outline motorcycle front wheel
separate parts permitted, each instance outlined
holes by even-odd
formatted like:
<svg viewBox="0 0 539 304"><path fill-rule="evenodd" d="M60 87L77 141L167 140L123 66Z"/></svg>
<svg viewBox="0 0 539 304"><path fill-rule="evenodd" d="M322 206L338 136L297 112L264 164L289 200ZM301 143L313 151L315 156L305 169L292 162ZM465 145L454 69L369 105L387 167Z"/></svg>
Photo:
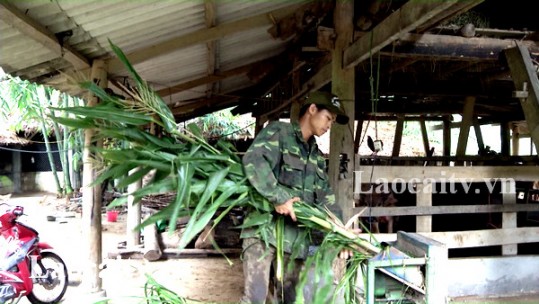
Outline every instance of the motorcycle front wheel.
<svg viewBox="0 0 539 304"><path fill-rule="evenodd" d="M50 304L59 303L66 291L68 284L68 275L67 268L63 260L57 255L56 253L46 251L41 253L41 258L38 262L38 269L32 269L31 273L37 277L33 279L33 288L31 293L27 295L27 299L33 304Z"/></svg>

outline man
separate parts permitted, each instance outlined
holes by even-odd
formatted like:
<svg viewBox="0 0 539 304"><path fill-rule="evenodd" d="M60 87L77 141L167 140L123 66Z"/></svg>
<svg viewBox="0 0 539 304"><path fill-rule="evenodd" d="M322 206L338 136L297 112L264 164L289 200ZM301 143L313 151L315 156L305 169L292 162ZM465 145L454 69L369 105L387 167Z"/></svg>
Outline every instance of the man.
<svg viewBox="0 0 539 304"><path fill-rule="evenodd" d="M293 208L294 202L301 201L308 204L331 205L335 203L335 197L329 185L325 167L325 160L318 149L314 136L321 136L330 129L334 121L341 124L346 124L348 119L339 100L332 94L325 92L312 92L306 99L301 107L299 123L272 122L261 131L243 157L243 163L246 175L254 188L274 205L273 225L277 216L284 216L285 225L284 232L285 272L282 285L277 282L276 295L283 295L282 302L291 304L296 300L295 287L311 241L307 230L298 226ZM241 303L264 303L267 298L271 267L275 257L275 229L265 230L266 236L270 244L268 248L261 239L260 231L255 228L243 228L241 236L243 240L243 264L245 280L245 290ZM352 254L348 251L343 251L340 256L345 259ZM246 221L255 216L247 214ZM289 267L291 262L293 267Z"/></svg>

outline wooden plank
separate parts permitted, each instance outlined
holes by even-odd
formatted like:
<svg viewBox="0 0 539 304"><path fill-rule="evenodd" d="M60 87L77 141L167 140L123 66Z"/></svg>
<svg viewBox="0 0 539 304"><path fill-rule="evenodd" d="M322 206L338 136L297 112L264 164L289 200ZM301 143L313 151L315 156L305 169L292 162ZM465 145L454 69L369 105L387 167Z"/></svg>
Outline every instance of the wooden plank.
<svg viewBox="0 0 539 304"><path fill-rule="evenodd" d="M505 54L507 61L516 90L528 95L526 98L520 98L520 101L529 130L537 151L539 151L539 79L531 59L528 48L517 42L517 46L506 50Z"/></svg>
<svg viewBox="0 0 539 304"><path fill-rule="evenodd" d="M351 68L369 57L369 55L377 52L397 39L403 34L410 32L424 24L435 20L439 20L438 15L443 15L444 18L448 17L446 14L446 10L466 4L467 8L479 4L483 0L465 1L433 1L410 0L399 9L393 13L381 22L368 34L362 37L356 41L345 50L343 63L346 68Z"/></svg>
<svg viewBox="0 0 539 304"><path fill-rule="evenodd" d="M138 63L146 61L152 58L170 53L189 46L223 38L232 34L258 27L264 26L272 24L272 19L278 20L294 12L303 5L296 3L285 7L243 19L221 24L214 27L195 31L188 34L155 44L149 47L131 52L126 55L130 62L134 65ZM123 64L116 57L109 60L109 72L115 73L124 69Z"/></svg>
<svg viewBox="0 0 539 304"><path fill-rule="evenodd" d="M433 232L425 233L419 232L418 234L432 239L446 245L448 249L463 248L467 248L504 245L539 242L539 227L522 227L520 228L494 229L484 230L457 231L443 232ZM397 233L391 234L360 234L361 238L368 240L372 237L379 242L385 242L389 243L397 241Z"/></svg>
<svg viewBox="0 0 539 304"><path fill-rule="evenodd" d="M526 212L539 211L539 204L498 204L496 205L452 205L430 206L414 206L392 207L372 207L367 211L362 213L359 217L369 217L392 216L409 216L416 215L421 216L426 215L449 214L464 214L479 213ZM366 207L362 206L353 208L353 213L356 214L361 212Z"/></svg>
<svg viewBox="0 0 539 304"><path fill-rule="evenodd" d="M163 249L163 257L168 259L177 258L175 259L187 258L191 258L195 257L197 258L226 255L230 257L240 255L243 249L240 248L221 248L220 250L210 249ZM120 250L108 252L107 257L110 259L143 259L143 249L118 249Z"/></svg>
<svg viewBox="0 0 539 304"><path fill-rule="evenodd" d="M362 179L366 181L372 172L372 181L383 180L393 181L399 178L399 182L406 182L429 179L438 182L461 181L471 182L500 181L511 178L517 181L528 181L533 182L539 178L538 166L478 166L471 169L467 167L454 167L448 166L428 167L406 166L364 166L360 168L356 167L356 186L360 183ZM356 187L353 189L361 189Z"/></svg>

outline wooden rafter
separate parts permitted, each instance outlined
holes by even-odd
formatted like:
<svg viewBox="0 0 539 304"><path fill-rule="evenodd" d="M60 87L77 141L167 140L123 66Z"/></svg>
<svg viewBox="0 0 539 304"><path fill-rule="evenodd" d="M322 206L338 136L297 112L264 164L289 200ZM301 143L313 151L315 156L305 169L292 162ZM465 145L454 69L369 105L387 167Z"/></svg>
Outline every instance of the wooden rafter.
<svg viewBox="0 0 539 304"><path fill-rule="evenodd" d="M45 47L72 64L76 69L83 68L89 68L90 64L89 60L68 45L61 46L54 34L44 27L19 11L17 8L4 1L0 2L0 3L0 19L4 22L14 27L28 37L40 43Z"/></svg>
<svg viewBox="0 0 539 304"><path fill-rule="evenodd" d="M135 64L146 61L152 58L172 52L182 48L219 39L232 34L254 28L272 24L272 19L279 20L294 12L301 7L301 4L294 4L275 10L239 20L221 24L214 27L198 30L185 35L168 40L151 46L146 48L137 50L130 53L126 54L131 64ZM108 61L109 71L113 73L123 70L123 65L118 58L112 58Z"/></svg>
<svg viewBox="0 0 539 304"><path fill-rule="evenodd" d="M434 20L438 20L449 17L446 12L451 9L456 13L462 10L456 10L457 7L465 7L468 9L482 2L484 0L460 1L455 0L449 1L431 1L411 0L404 5L381 22L368 34L355 41L353 44L344 51L343 66L350 69L369 57L370 53L376 53L386 46L395 41L402 35L414 30L423 25L431 23Z"/></svg>

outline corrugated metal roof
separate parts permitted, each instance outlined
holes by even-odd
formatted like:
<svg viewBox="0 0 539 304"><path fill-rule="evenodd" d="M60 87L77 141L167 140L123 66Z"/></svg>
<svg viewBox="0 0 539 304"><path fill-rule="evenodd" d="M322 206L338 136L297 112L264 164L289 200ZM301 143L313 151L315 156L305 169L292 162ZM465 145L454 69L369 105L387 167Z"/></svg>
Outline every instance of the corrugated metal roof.
<svg viewBox="0 0 539 304"><path fill-rule="evenodd" d="M36 23L51 35L68 33L63 43L86 58L90 64L93 59L114 57L109 45L109 40L118 46L127 54L149 49L160 44L206 28L206 10L204 1L153 0L139 1L89 1L58 0L48 1L24 1L8 0L7 3L18 10L22 17ZM215 54L210 54L205 41L168 51L144 61L134 64L140 75L158 90L172 87L182 83L207 76L209 56L215 56L217 72L231 69L272 57L284 51L286 47L286 41L275 39L267 32L272 25L271 18L268 14L267 25L250 27L237 32L224 34L217 40ZM0 21L0 65L6 72L41 82L60 81L62 77L47 78L58 69L66 69L69 65L68 61L62 59L62 53L43 47L43 43L17 29L12 25ZM278 1L214 1L215 25L233 22L308 1ZM200 85L164 98L171 103L176 104L207 95L207 85ZM253 81L241 74L220 81L220 92L211 93L215 95L225 92L231 92L252 85ZM117 71L111 76L127 76L125 72Z"/></svg>

